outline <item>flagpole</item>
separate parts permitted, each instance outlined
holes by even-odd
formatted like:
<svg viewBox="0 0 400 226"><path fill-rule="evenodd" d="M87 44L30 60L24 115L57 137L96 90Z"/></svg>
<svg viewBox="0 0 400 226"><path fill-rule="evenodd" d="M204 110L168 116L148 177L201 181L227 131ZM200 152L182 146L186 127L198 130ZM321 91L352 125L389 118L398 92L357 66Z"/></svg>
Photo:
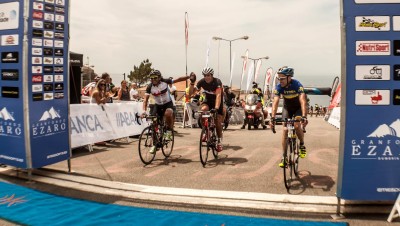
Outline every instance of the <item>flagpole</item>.
<svg viewBox="0 0 400 226"><path fill-rule="evenodd" d="M186 68L186 77L188 74L188 64L187 55L188 39L188 14L189 13L185 12L185 52ZM186 88L188 87L188 83L186 79Z"/></svg>

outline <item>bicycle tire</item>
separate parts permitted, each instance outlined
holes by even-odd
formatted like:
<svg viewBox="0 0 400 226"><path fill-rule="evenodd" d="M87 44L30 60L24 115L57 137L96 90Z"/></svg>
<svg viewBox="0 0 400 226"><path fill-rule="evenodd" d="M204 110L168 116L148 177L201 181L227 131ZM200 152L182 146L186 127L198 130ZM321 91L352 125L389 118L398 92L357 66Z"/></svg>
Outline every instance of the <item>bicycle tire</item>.
<svg viewBox="0 0 400 226"><path fill-rule="evenodd" d="M293 166L295 176L298 178L299 176L298 172L299 162L299 145L298 143L294 141L293 148L293 154L294 168Z"/></svg>
<svg viewBox="0 0 400 226"><path fill-rule="evenodd" d="M292 147L291 142L292 141L288 140L286 142L286 149L283 156L284 158L284 165L283 169L284 179L284 183L287 190L289 190L291 186L292 170L292 162L291 149Z"/></svg>
<svg viewBox="0 0 400 226"><path fill-rule="evenodd" d="M139 156L142 162L146 165L150 164L154 159L155 157L156 152L152 153L149 153L151 147L155 145L156 145L154 141L154 131L152 126L149 126L144 129L143 130L139 137L138 148Z"/></svg>
<svg viewBox="0 0 400 226"><path fill-rule="evenodd" d="M171 155L171 154L173 150L174 144L174 133L172 130L171 133L172 139L170 140L166 140L164 137L163 140L162 152L166 159L167 158ZM165 130L164 131L165 133Z"/></svg>
<svg viewBox="0 0 400 226"><path fill-rule="evenodd" d="M209 139L210 139L207 127L203 127L201 132L200 137L199 148L200 160L204 168L207 162L208 156L208 152L210 148L209 143ZM206 137L204 141L203 137Z"/></svg>
<svg viewBox="0 0 400 226"><path fill-rule="evenodd" d="M217 137L216 128L213 128L213 131L211 137L211 141L212 141L210 145L211 145L212 152L215 159L218 159L218 152L216 148L217 142Z"/></svg>

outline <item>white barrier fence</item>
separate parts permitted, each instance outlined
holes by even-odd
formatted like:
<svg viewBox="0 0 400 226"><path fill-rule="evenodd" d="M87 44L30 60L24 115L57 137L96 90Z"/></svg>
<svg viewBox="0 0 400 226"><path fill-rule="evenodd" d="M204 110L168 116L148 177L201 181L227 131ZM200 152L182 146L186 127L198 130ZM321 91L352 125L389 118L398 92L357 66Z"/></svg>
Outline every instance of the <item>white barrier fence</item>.
<svg viewBox="0 0 400 226"><path fill-rule="evenodd" d="M98 142L126 137L140 134L145 127L149 125L146 121L141 119L140 116L143 112L142 107L142 103L136 102L128 102L126 103L120 103L106 104L102 106L93 104L71 104L70 107L71 131L71 148L73 148L91 144Z"/></svg>

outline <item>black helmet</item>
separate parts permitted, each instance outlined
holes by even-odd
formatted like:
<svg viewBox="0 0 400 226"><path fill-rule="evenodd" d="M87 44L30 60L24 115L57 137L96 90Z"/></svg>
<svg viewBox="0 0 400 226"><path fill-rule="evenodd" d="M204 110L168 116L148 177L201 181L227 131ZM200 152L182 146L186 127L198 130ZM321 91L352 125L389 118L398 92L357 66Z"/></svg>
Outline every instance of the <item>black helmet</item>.
<svg viewBox="0 0 400 226"><path fill-rule="evenodd" d="M258 83L254 82L253 83L252 89L253 88L258 88Z"/></svg>
<svg viewBox="0 0 400 226"><path fill-rule="evenodd" d="M155 70L151 71L149 76L152 77L156 77L154 76L161 77L161 72L158 70Z"/></svg>
<svg viewBox="0 0 400 226"><path fill-rule="evenodd" d="M226 85L223 86L224 90L230 89L230 87Z"/></svg>
<svg viewBox="0 0 400 226"><path fill-rule="evenodd" d="M283 74L287 76L293 76L294 74L294 69L290 67L286 66L283 67L278 70L278 74Z"/></svg>

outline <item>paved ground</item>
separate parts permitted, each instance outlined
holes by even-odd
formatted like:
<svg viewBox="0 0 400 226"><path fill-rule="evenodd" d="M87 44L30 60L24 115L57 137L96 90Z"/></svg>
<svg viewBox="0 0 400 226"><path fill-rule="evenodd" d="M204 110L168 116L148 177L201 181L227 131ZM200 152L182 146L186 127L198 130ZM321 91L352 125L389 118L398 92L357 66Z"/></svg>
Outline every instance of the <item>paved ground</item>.
<svg viewBox="0 0 400 226"><path fill-rule="evenodd" d="M262 196L267 194L288 195L282 182L282 170L277 166L281 155L281 126L277 126L277 134L273 134L270 129L264 130L239 130L239 125L231 126L224 134L224 141L225 147L218 160L203 168L199 160L198 142L200 129L176 128L178 132L175 138L175 148L170 159L164 160L161 153L157 153L155 162L145 167L138 157L137 143L136 139L131 139L131 143L121 140L102 146L95 146L93 153L84 148L73 150L72 166L73 174L65 174L76 179L80 175L86 181L99 179L111 182L124 182L128 184L135 184L166 187L200 189L232 192L230 191L246 192ZM335 198L338 164L339 130L319 118L310 118L310 123L307 128L306 141L308 156L300 161L300 179L295 187L289 191L289 196L281 196L285 198L298 198L314 196L325 198ZM113 190L107 189L105 184L96 188L104 191L95 193L85 191L81 189L86 182L76 182L76 189L67 186L69 180L60 180L61 184L50 186L44 182L28 183L20 179L0 174L0 179L25 186L60 195L108 203L190 211L218 213L263 217L273 217L294 219L331 220L330 214L283 212L268 210L256 210L248 211L241 209L208 208L189 205L160 204L156 202L146 202L133 198L124 198L112 195ZM392 225L400 222L390 224L386 222L389 212L385 214L346 214L345 221L353 225ZM60 176L68 170L66 161L43 168L44 172L57 172ZM12 225L4 221L0 221L0 225Z"/></svg>

